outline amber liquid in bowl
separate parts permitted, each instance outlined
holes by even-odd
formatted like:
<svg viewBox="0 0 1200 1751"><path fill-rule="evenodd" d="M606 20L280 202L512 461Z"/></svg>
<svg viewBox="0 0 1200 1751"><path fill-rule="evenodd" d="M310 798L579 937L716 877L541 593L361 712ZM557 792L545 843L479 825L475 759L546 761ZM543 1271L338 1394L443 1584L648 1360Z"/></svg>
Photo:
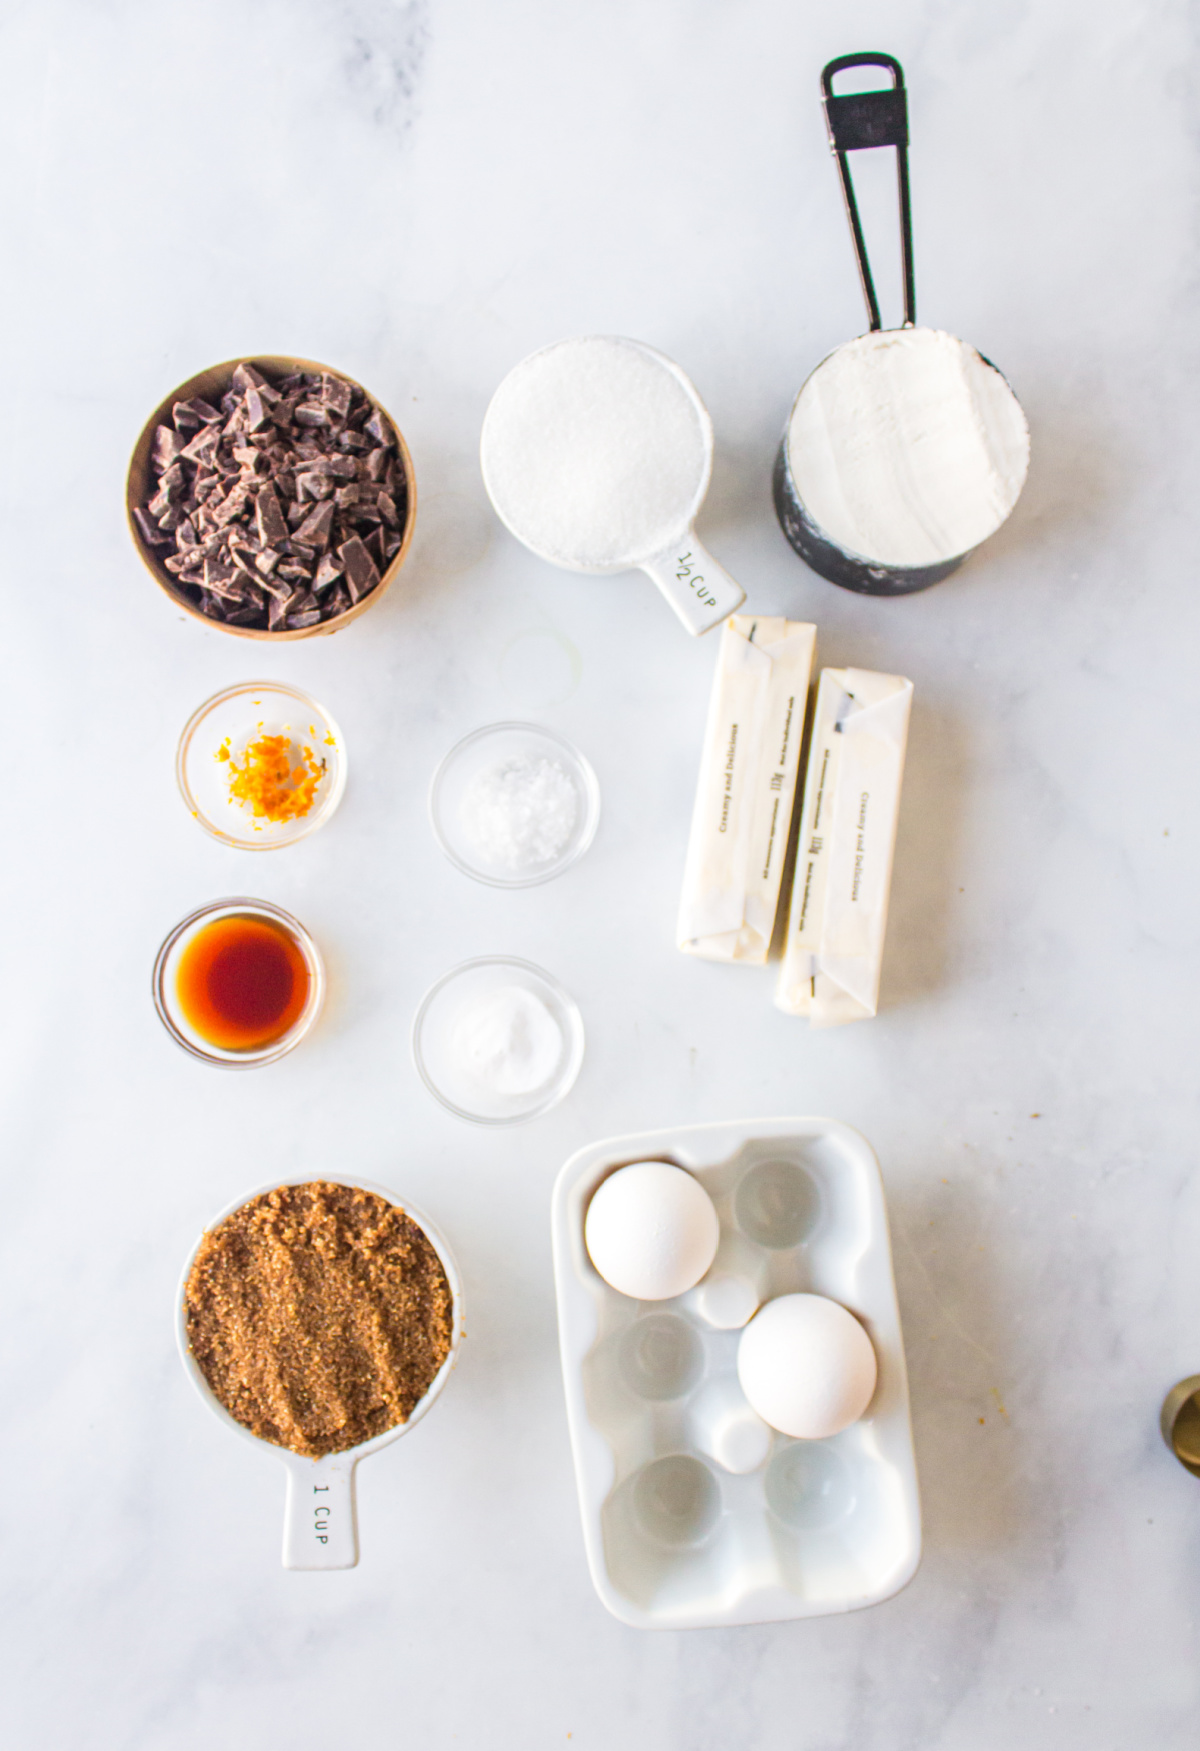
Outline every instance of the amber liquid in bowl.
<svg viewBox="0 0 1200 1751"><path fill-rule="evenodd" d="M182 951L175 980L179 1005L189 1025L210 1045L228 1051L260 1049L283 1038L303 1013L310 991L310 971L299 945L284 928L267 920L240 914L217 919L198 930Z"/></svg>

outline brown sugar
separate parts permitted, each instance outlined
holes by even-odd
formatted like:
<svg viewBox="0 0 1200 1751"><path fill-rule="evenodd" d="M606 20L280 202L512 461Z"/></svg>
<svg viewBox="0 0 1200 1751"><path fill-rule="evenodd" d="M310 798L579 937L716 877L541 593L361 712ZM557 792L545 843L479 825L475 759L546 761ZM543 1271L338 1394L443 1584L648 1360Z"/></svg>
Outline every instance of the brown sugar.
<svg viewBox="0 0 1200 1751"><path fill-rule="evenodd" d="M442 1263L424 1231L398 1207L367 1191L317 1180L274 1190L250 1200L203 1237L185 1287L185 1310L189 1347L214 1395L239 1424L268 1441L311 1458L344 1451L406 1421L450 1353L454 1300Z"/></svg>

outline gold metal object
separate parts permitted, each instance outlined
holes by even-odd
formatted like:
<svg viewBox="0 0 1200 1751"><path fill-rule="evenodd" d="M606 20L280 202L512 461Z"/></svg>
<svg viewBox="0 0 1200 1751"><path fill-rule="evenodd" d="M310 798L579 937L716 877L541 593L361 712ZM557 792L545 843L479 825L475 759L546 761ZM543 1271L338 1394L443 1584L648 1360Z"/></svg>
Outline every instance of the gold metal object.
<svg viewBox="0 0 1200 1751"><path fill-rule="evenodd" d="M1160 1421L1163 1438L1181 1464L1195 1476L1200 1477L1200 1374L1181 1381L1168 1394L1163 1404Z"/></svg>

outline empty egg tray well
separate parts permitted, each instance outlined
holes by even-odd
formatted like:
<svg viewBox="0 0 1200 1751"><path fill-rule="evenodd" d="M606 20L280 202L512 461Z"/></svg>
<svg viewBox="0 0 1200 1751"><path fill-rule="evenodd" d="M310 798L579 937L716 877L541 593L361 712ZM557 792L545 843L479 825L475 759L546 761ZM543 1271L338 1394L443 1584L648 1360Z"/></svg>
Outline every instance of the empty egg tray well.
<svg viewBox="0 0 1200 1751"><path fill-rule="evenodd" d="M872 1149L856 1131L834 1120L795 1118L721 1123L617 1138L585 1148L567 1162L556 1181L552 1218L559 1329L569 1423L588 1562L597 1592L613 1615L636 1627L702 1627L792 1619L856 1609L891 1597L911 1579L920 1558L920 1517L906 1374L880 1170ZM741 1329L757 1305L800 1290L840 1301L862 1321L877 1352L878 1386L864 1417L834 1438L797 1441L771 1430L756 1417L741 1392L735 1368ZM638 1302L612 1290L592 1267L583 1239L590 1196L610 1173L634 1160L667 1160L695 1174L715 1203L722 1233L714 1263L698 1287L670 1301Z"/></svg>

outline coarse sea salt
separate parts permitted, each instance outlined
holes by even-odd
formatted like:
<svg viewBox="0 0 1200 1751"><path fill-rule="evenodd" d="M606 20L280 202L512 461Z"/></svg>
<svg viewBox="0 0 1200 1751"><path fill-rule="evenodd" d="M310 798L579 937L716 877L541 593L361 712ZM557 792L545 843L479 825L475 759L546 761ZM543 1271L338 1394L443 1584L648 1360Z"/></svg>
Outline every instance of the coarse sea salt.
<svg viewBox="0 0 1200 1751"><path fill-rule="evenodd" d="M562 854L574 833L579 815L580 800L573 779L562 765L546 756L512 756L478 772L467 789L460 805L461 822L482 857L494 866L512 871L528 870L551 863Z"/></svg>

